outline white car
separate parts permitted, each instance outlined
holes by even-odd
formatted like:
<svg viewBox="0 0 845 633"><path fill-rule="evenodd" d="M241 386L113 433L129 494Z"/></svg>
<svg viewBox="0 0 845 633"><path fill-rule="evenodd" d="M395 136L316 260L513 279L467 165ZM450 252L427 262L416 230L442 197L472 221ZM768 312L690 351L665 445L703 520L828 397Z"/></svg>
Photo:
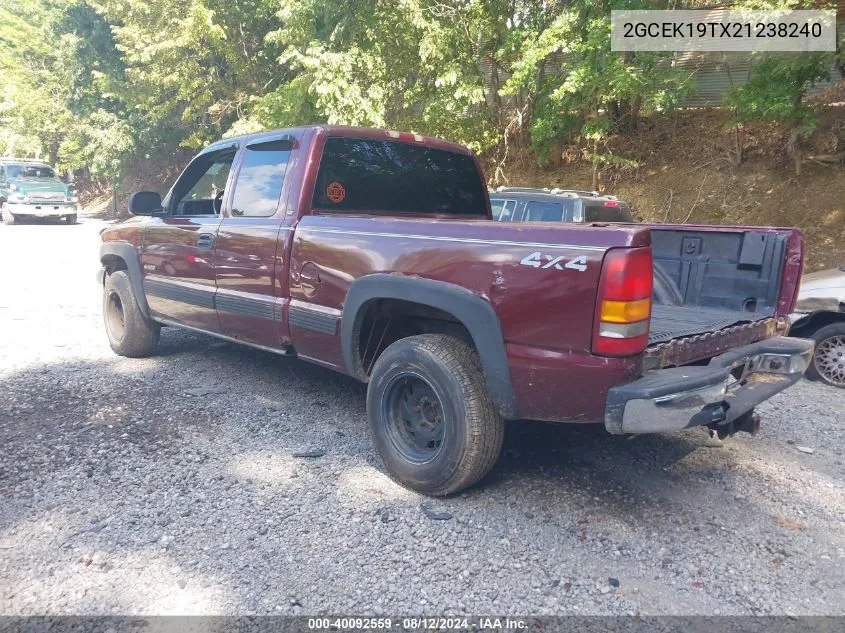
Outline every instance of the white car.
<svg viewBox="0 0 845 633"><path fill-rule="evenodd" d="M840 388L845 388L845 265L835 269L825 270L803 276L796 305L795 311L791 316L790 336L812 338L817 342L813 361L807 370L807 377Z"/></svg>

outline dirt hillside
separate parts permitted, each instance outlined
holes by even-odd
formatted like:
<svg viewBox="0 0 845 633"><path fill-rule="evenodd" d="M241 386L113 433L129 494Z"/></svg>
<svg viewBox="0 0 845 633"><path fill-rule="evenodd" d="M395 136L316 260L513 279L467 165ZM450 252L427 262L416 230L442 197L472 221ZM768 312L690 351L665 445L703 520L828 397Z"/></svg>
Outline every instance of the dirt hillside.
<svg viewBox="0 0 845 633"><path fill-rule="evenodd" d="M774 124L747 126L738 131L729 127L727 111L690 111L653 116L643 120L635 132L610 139L608 149L613 155L636 161L636 167L605 167L600 171L599 188L629 201L637 218L641 221L701 224L717 223L783 226L796 226L803 229L807 246L807 271L845 265L845 163L827 162L845 151L845 105L824 109L815 132L800 144L800 174L786 149L790 136L788 128ZM592 188L592 163L575 147L557 147L544 167L538 166L536 160L524 154L504 165L507 184L525 186Z"/></svg>

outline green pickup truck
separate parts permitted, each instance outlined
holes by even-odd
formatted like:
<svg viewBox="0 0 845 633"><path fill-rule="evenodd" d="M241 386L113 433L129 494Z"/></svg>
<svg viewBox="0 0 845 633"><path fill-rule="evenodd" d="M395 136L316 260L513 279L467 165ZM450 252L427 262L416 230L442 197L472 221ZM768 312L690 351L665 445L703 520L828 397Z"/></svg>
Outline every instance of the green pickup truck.
<svg viewBox="0 0 845 633"><path fill-rule="evenodd" d="M17 220L27 218L64 218L68 224L73 224L77 221L78 203L76 193L66 184L60 180L53 169L45 163L38 161L9 158L4 159L0 158L0 213L4 224L14 224Z"/></svg>

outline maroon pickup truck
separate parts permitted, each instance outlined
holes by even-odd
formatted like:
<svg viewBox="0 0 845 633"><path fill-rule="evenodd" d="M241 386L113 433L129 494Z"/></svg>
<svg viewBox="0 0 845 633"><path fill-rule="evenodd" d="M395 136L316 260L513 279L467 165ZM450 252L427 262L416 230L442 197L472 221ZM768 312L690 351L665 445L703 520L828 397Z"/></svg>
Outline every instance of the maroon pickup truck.
<svg viewBox="0 0 845 633"><path fill-rule="evenodd" d="M263 133L220 141L203 150L185 169L163 200L156 192L138 192L129 201L133 219L103 231L100 254L105 328L115 353L141 357L155 352L161 326L182 327L325 366L368 383L367 414L375 443L389 473L403 484L429 495L447 495L479 481L494 466L502 445L505 420L523 419L602 424L613 434L661 432L702 425L723 436L759 428L753 407L799 380L813 354L811 341L783 337L803 266L803 240L797 229L619 224L503 223L492 221L488 192L476 159L465 147L413 134L369 129L320 126Z"/></svg>

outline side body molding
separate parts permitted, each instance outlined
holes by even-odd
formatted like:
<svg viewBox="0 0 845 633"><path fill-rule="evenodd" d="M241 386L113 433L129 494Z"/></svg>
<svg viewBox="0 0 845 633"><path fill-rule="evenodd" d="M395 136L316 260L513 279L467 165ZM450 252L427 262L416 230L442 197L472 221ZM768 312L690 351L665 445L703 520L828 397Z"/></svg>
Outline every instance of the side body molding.
<svg viewBox="0 0 845 633"><path fill-rule="evenodd" d="M127 242L117 241L103 242L100 247L100 261L105 265L110 257L116 257L121 259L125 262L128 274L137 300L142 313L146 318L150 319L150 312L143 286L143 279L140 267L140 263L137 249L131 244Z"/></svg>
<svg viewBox="0 0 845 633"><path fill-rule="evenodd" d="M479 296L461 287L449 283L422 278L383 274L371 274L358 279L351 284L344 305L341 323L341 342L344 361L349 374L365 382L369 378L361 365L355 345L366 311L362 309L368 301L382 299L397 299L421 304L439 309L452 315L467 328L479 353L488 391L500 414L506 419L516 419L518 415L515 395L512 387L505 343L502 335L500 322L491 304Z"/></svg>

